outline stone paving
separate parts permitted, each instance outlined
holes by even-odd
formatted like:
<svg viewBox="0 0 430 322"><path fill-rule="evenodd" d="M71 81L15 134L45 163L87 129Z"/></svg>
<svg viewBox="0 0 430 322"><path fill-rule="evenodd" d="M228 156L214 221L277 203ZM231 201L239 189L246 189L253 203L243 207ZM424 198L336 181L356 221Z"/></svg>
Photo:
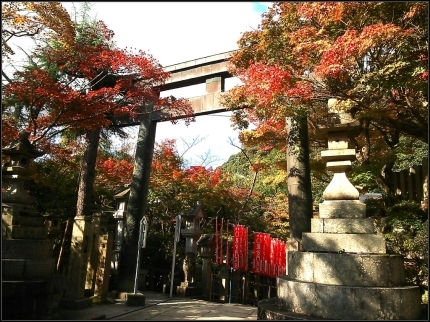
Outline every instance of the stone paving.
<svg viewBox="0 0 430 322"><path fill-rule="evenodd" d="M193 298L189 298L174 296L172 298L167 294L148 291L142 292L146 297L145 306L139 307L127 306L123 300L119 300L114 304L93 304L91 307L78 310L62 309L60 319L67 320L156 320L160 321L183 320L257 320L257 307L247 305L223 303L210 302Z"/></svg>

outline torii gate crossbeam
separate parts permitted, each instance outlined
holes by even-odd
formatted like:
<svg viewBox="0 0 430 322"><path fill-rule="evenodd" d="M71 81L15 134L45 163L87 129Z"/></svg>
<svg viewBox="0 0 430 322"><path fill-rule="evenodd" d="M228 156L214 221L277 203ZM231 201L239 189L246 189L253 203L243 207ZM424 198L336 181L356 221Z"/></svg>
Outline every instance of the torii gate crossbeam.
<svg viewBox="0 0 430 322"><path fill-rule="evenodd" d="M219 100L221 93L225 91L225 79L233 76L228 72L229 62L228 60L235 51L230 51L180 63L164 67L164 70L171 73L170 77L165 84L161 86L161 92L169 90L176 89L199 84L206 84L206 94L199 96L189 98L195 116L224 112L226 107L221 106ZM114 126L121 127L139 125L142 115L134 119L126 118L118 118L114 120ZM152 121L166 121L168 117L156 112L152 117ZM177 116L176 119L181 119L181 116Z"/></svg>

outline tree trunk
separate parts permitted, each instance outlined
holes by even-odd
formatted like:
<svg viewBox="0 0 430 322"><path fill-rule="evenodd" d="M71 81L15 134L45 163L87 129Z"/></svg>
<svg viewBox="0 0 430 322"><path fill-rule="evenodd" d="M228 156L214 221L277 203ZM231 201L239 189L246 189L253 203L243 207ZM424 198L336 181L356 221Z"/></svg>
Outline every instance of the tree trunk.
<svg viewBox="0 0 430 322"><path fill-rule="evenodd" d="M310 166L308 140L307 117L293 117L291 118L286 118L287 140L287 157L288 189L290 237L298 242L301 242L303 232L310 232L312 213L312 196L310 174Z"/></svg>
<svg viewBox="0 0 430 322"><path fill-rule="evenodd" d="M91 130L86 135L87 147L85 151L81 165L77 197L77 202L76 217L83 217L91 215L91 210L92 194L95 176L96 161L100 137L100 130Z"/></svg>
<svg viewBox="0 0 430 322"><path fill-rule="evenodd" d="M129 199L125 215L124 232L118 273L118 286L117 291L130 292L134 292L134 283L137 260L137 249L139 229L139 223L145 214L152 159L154 147L156 130L156 122L153 122L151 112L142 117L140 124L135 156L135 161Z"/></svg>

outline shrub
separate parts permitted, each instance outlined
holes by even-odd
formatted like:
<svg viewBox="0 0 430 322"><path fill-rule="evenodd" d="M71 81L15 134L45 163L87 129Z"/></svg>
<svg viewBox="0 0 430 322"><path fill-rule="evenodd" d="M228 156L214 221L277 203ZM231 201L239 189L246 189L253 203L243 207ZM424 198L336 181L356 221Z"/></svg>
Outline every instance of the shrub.
<svg viewBox="0 0 430 322"><path fill-rule="evenodd" d="M407 201L402 201L387 209L387 217L388 231L385 235L387 246L387 252L400 254L404 256L407 282L421 286L423 290L428 288L428 217L426 212L420 209L420 204L415 202Z"/></svg>

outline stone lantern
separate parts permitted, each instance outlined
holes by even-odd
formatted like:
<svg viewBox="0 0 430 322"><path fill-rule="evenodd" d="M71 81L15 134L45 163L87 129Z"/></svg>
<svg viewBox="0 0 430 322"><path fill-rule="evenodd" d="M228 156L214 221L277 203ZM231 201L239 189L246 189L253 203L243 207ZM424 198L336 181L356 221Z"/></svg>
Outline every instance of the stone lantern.
<svg viewBox="0 0 430 322"><path fill-rule="evenodd" d="M183 268L185 276L185 280L177 288L177 294L186 296L193 295L200 289L195 282L195 274L197 250L197 241L203 232L200 228L200 221L204 216L201 203L197 201L195 205L188 214L181 216L185 221L185 228L181 230L181 234L186 237L185 256L183 264Z"/></svg>
<svg viewBox="0 0 430 322"><path fill-rule="evenodd" d="M185 221L185 227L187 228L181 230L181 234L186 237L185 253L192 253L197 254L197 247L196 240L201 236L202 232L200 229L200 222L204 215L202 209L200 202L197 202L193 209L186 215L182 217Z"/></svg>
<svg viewBox="0 0 430 322"><path fill-rule="evenodd" d="M43 155L44 153L36 149L28 140L29 133L23 132L19 134L19 139L6 146L2 151L4 155L9 156L9 161L4 164L2 168L2 174L3 180L8 186L6 191L2 195L2 201L9 207L3 208L2 215L4 224L2 230L3 236L7 235L10 238L24 238L33 232L35 234L43 234L45 230L43 226L44 220L43 216L36 216L36 210L33 206L34 198L30 196L24 188L24 183L30 179L32 173L31 165L34 159ZM21 229L22 226L26 226L39 227L34 230Z"/></svg>
<svg viewBox="0 0 430 322"><path fill-rule="evenodd" d="M9 156L9 160L2 166L2 177L7 187L2 196L2 318L18 320L37 319L49 319L56 318L59 311L59 304L65 285L65 279L55 272L55 259L53 255L53 241L47 238L47 231L44 224L45 218L37 212L33 205L34 199L27 192L24 187L25 182L29 180L33 173L31 166L34 159L45 154L33 146L28 139L29 133L21 132L18 139L2 149L4 155Z"/></svg>
<svg viewBox="0 0 430 322"><path fill-rule="evenodd" d="M333 171L333 178L323 193L324 202L319 205L320 217L325 218L329 212L331 217L342 218L345 211L350 212L357 211L357 216L364 217L366 210L366 205L359 200L359 192L348 179L346 175L346 171L350 170L356 157L355 149L350 144L349 138L357 136L360 131L360 126L359 121L353 119L351 115L343 111L338 108L338 101L335 99L329 99L328 103L329 115L327 122L318 129L316 134L323 138L327 138L329 149L321 152L321 157L326 163L327 170Z"/></svg>
<svg viewBox="0 0 430 322"><path fill-rule="evenodd" d="M328 103L329 111L327 123L319 125L316 134L328 140L328 150L321 152L321 157L326 163L327 169L333 172L333 178L323 193L324 202L319 205L319 218L311 218L311 232L302 232L302 251L288 251L288 275L277 277L277 298L275 303L271 299L259 301L258 320L270 319L283 320L295 319L299 313L300 319L363 320L409 320L418 319L421 314L421 298L419 286L406 284L404 261L401 255L387 253L384 235L377 233L372 218L366 216L366 204L359 200L359 192L346 177L346 171L350 169L355 158L355 150L349 146L348 139L358 135L360 130L359 122L340 108L343 103L331 98Z"/></svg>

